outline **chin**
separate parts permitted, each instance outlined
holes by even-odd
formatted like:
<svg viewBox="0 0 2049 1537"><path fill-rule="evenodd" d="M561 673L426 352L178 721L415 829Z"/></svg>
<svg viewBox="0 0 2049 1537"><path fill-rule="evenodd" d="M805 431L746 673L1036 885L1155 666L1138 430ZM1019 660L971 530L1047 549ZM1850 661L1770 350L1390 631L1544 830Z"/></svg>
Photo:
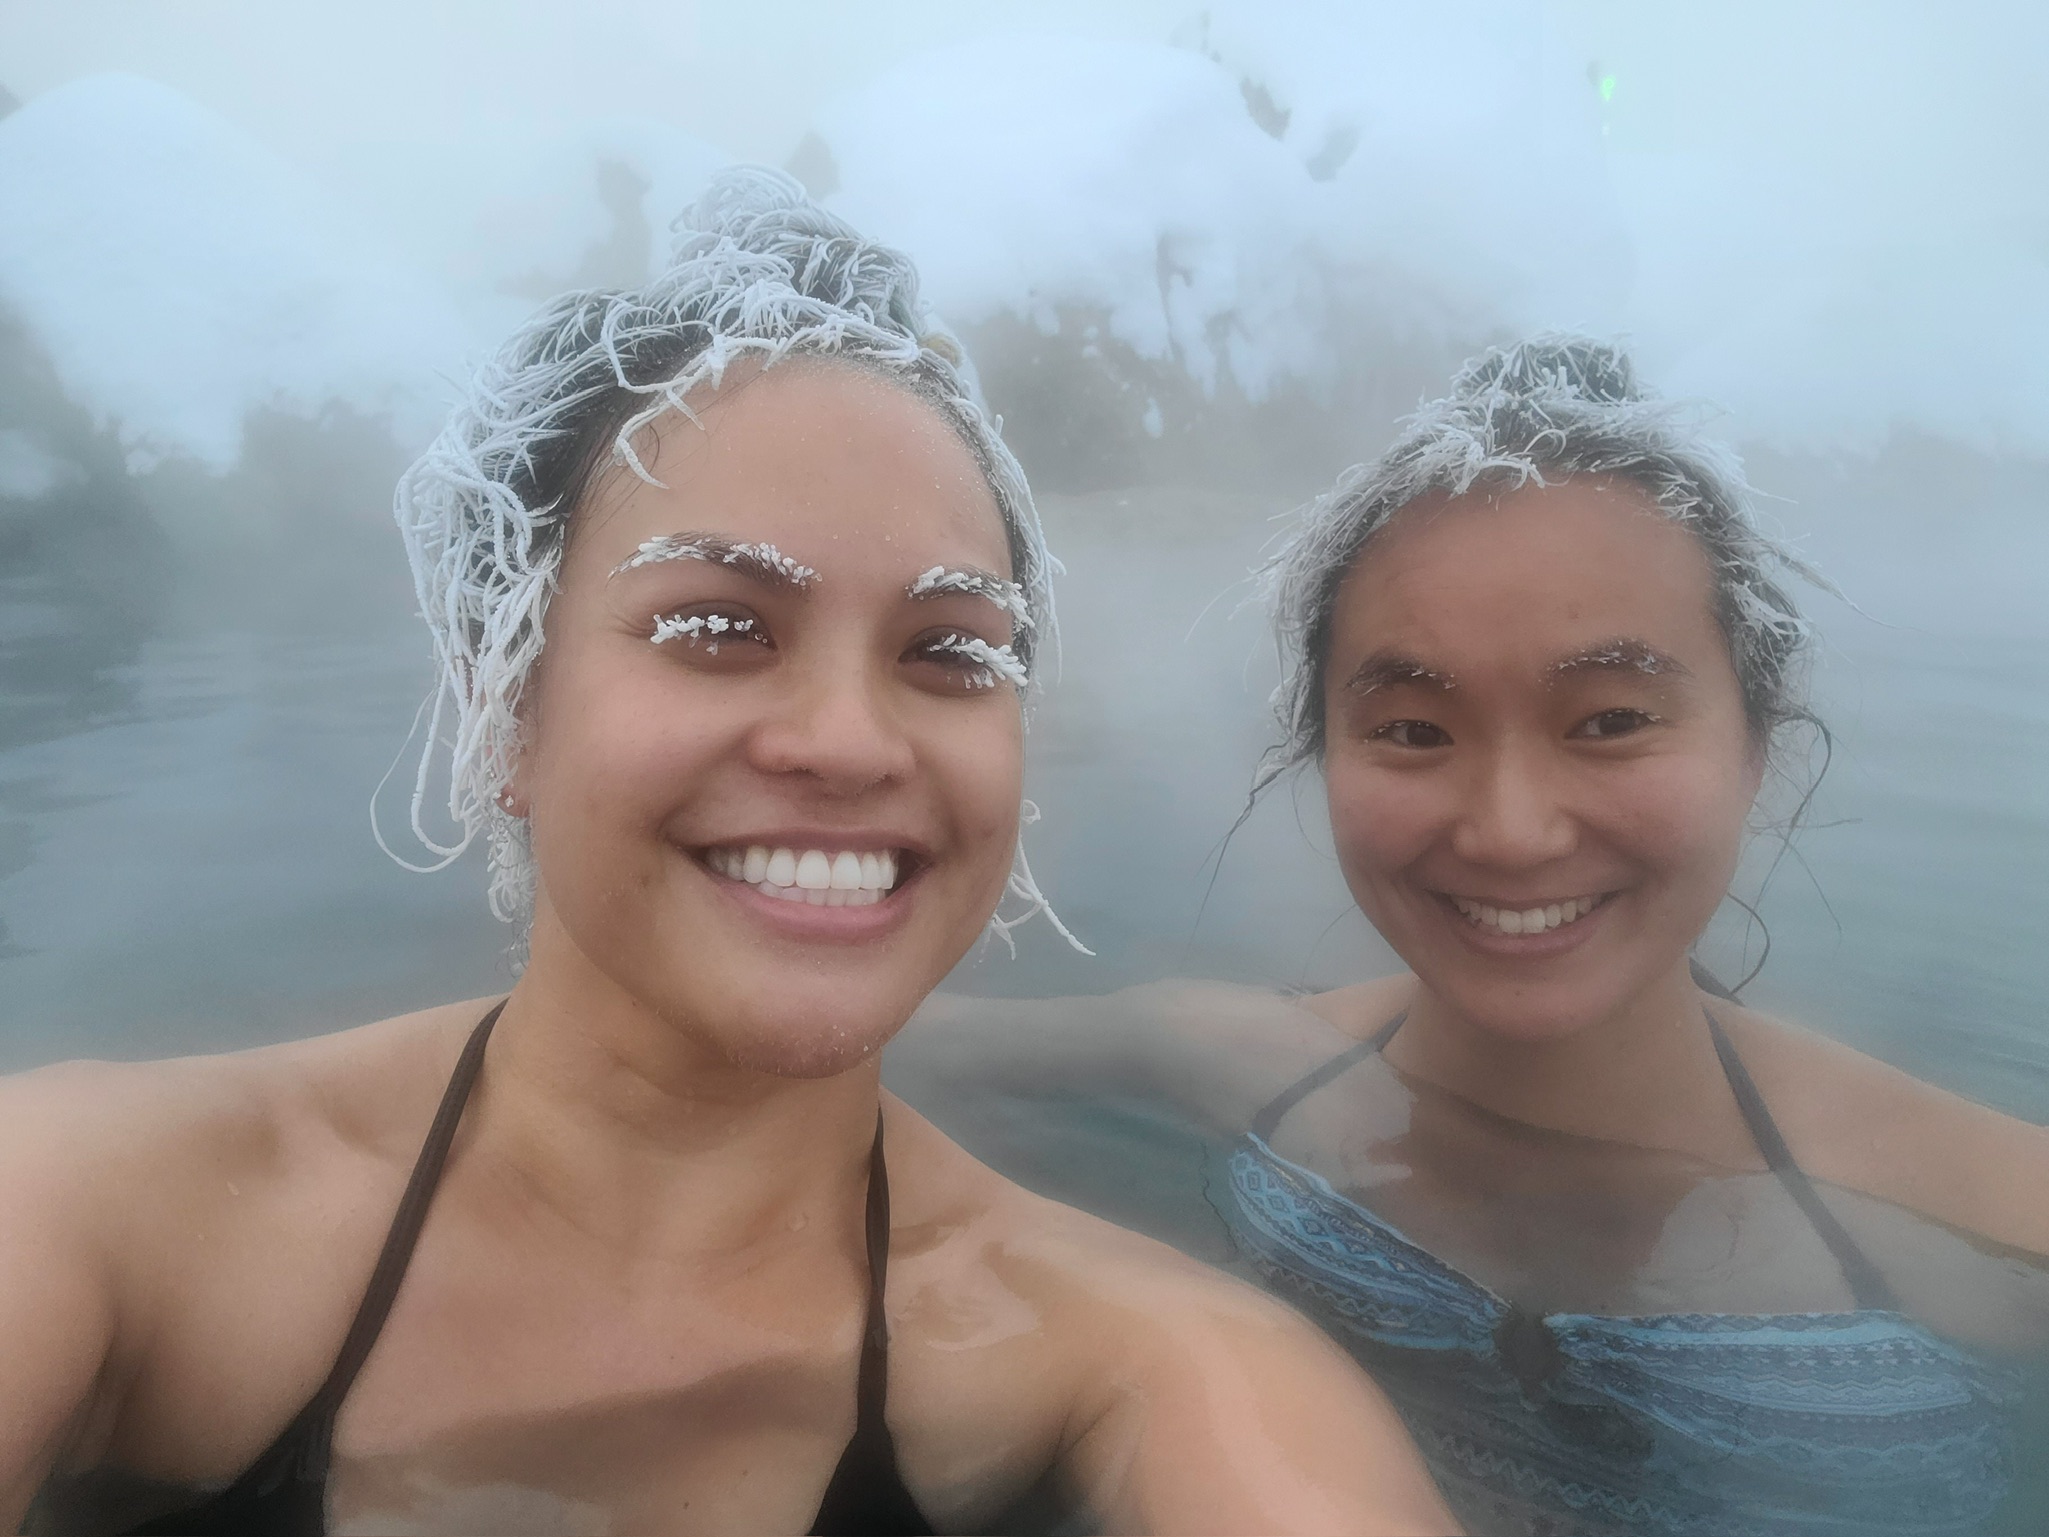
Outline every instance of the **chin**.
<svg viewBox="0 0 2049 1537"><path fill-rule="evenodd" d="M734 1065L745 1070L783 1078L818 1079L836 1076L869 1060L901 1029L905 1018L863 1015L835 1015L831 1010L797 1006L786 1012L778 1011L774 1020L759 1020L736 1039L727 1041L725 1054Z"/></svg>
<svg viewBox="0 0 2049 1537"><path fill-rule="evenodd" d="M1522 982L1473 985L1454 982L1450 986L1431 989L1474 1027L1502 1040L1533 1045L1567 1038L1605 1018L1621 1006L1622 1000L1607 989L1594 990L1562 980L1555 982Z"/></svg>

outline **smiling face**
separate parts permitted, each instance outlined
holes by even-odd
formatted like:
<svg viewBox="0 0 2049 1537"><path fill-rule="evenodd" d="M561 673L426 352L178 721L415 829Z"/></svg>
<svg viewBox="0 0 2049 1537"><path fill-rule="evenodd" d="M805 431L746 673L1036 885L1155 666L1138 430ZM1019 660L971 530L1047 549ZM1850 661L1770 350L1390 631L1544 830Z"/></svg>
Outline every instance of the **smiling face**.
<svg viewBox="0 0 2049 1537"><path fill-rule="evenodd" d="M1022 741L1004 524L974 458L929 406L896 385L844 365L802 360L729 382L693 423L675 415L661 421L652 471L663 487L616 473L584 501L547 617L547 644L526 706L527 740L513 785L514 809L529 816L539 877L530 973L551 965L619 989L731 1064L805 1077L839 1071L878 1049L974 941L1002 892L1019 823Z"/></svg>
<svg viewBox="0 0 2049 1537"><path fill-rule="evenodd" d="M1325 678L1326 778L1337 854L1361 909L1434 994L1477 1027L1523 1040L1553 1038L1616 1017L1649 988L1672 979L1726 892L1763 765L1712 603L1708 558L1696 540L1626 481L1579 480L1410 505L1370 545L1339 586Z"/></svg>

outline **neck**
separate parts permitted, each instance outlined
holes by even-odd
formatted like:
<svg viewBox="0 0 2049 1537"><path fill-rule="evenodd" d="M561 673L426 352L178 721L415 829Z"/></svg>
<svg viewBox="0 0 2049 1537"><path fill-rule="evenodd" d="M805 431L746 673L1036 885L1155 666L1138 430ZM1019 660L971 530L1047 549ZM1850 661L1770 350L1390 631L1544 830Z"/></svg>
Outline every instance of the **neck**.
<svg viewBox="0 0 2049 1537"><path fill-rule="evenodd" d="M495 1028L480 1092L494 1168L523 1202L537 1202L589 1238L622 1250L708 1264L849 1227L857 1221L880 1100L879 1065L874 1058L829 1078L787 1077L739 1065L706 1044L718 1034L665 1016L592 963L556 928L537 927L532 957Z"/></svg>
<svg viewBox="0 0 2049 1537"><path fill-rule="evenodd" d="M1425 984L1419 984L1405 1023L1387 1050L1392 1066L1504 1117L1547 1129L1642 1147L1684 1152L1718 1162L1746 1165L1756 1160L1752 1141L1730 1094L1703 1015L1703 1000L1683 959L1612 1013L1563 1034L1521 1040L1471 1020Z"/></svg>

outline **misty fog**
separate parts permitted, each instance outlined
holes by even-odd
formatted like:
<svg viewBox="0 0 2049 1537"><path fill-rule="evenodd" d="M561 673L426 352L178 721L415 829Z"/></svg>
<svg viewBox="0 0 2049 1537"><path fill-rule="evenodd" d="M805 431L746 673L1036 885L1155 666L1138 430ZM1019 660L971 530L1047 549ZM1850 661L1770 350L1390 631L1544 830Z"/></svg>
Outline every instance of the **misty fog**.
<svg viewBox="0 0 2049 1537"><path fill-rule="evenodd" d="M1336 877L1314 781L1284 782L1224 848L1268 732L1272 656L1247 578L1284 512L1388 440L1394 421L1480 345L1551 325L1625 336L1663 393L1713 401L1781 526L1851 600L1803 595L1826 640L1818 702L1838 735L1833 765L1789 858L1767 830L1740 885L1772 932L1754 999L2002 1109L2049 1121L2049 1038L2039 1001L2040 864L2049 847L2049 207L2041 13L2029 6L1466 4L363 5L308 14L243 4L88 3L0 9L0 1058L10 1068L77 1054L147 1056L293 1036L504 985L509 936L485 914L480 865L408 876L376 851L367 808L430 680L388 496L466 367L544 295L646 275L669 221L712 169L737 158L785 166L855 224L912 252L1034 482L1064 578L1061 655L1028 737L1033 868L1093 961L1036 927L965 962L950 986L982 993L1098 992L1168 974L1322 986L1392 968ZM1761 939L1732 907L1707 957L1733 978L1757 961Z"/></svg>

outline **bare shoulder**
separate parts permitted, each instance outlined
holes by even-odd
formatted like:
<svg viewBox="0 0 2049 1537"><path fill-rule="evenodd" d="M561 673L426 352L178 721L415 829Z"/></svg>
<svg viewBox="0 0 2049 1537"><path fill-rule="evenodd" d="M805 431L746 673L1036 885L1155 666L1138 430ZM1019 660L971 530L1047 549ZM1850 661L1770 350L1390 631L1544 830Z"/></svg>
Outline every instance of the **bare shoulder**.
<svg viewBox="0 0 2049 1537"><path fill-rule="evenodd" d="M1417 985L1414 976L1404 973L1376 979L1300 999L1301 1005L1348 1036L1360 1040L1369 1038L1409 1004Z"/></svg>
<svg viewBox="0 0 2049 1537"><path fill-rule="evenodd" d="M260 1178L279 1169L298 1145L319 1138L374 1150L402 1127L419 1125L415 1098L430 1104L440 1085L415 1066L445 1055L451 1017L468 1017L473 1006L463 1004L406 1015L342 1032L234 1053L131 1063L72 1060L0 1079L0 1140L9 1181L134 1193L199 1176Z"/></svg>
<svg viewBox="0 0 2049 1537"><path fill-rule="evenodd" d="M0 1079L0 1207L38 1234L39 1248L92 1251L128 1314L147 1296L161 1299L182 1272L215 1269L221 1255L261 1232L292 1232L309 1213L316 1222L340 1219L339 1186L380 1184L386 1168L404 1169L460 1046L459 1019L473 1016L469 1004L426 1011L320 1037L227 1054L137 1063L67 1062Z"/></svg>
<svg viewBox="0 0 2049 1537"><path fill-rule="evenodd" d="M1749 1010L1731 1007L1722 1018L1802 1167L1821 1179L1870 1194L2012 1247L2049 1255L2049 1206L2040 1193L2049 1186L2049 1129L2023 1121L1949 1092L1832 1039Z"/></svg>
<svg viewBox="0 0 2049 1537"><path fill-rule="evenodd" d="M7 1367L13 1420L0 1430L0 1506L18 1505L49 1468L89 1467L110 1458L184 1478L213 1477L219 1458L238 1449L234 1414L243 1413L252 1435L319 1363L295 1360L293 1350L317 1350L322 1336L307 1327L342 1307L357 1276L333 1262L337 1245L373 1246L404 1173L405 1142L416 1143L456 1048L442 1010L328 1036L240 1053L145 1063L67 1062L0 1080L0 1260L0 1363ZM220 1370L254 1352L277 1382L222 1381ZM225 1403L224 1428L199 1425L194 1399Z"/></svg>

